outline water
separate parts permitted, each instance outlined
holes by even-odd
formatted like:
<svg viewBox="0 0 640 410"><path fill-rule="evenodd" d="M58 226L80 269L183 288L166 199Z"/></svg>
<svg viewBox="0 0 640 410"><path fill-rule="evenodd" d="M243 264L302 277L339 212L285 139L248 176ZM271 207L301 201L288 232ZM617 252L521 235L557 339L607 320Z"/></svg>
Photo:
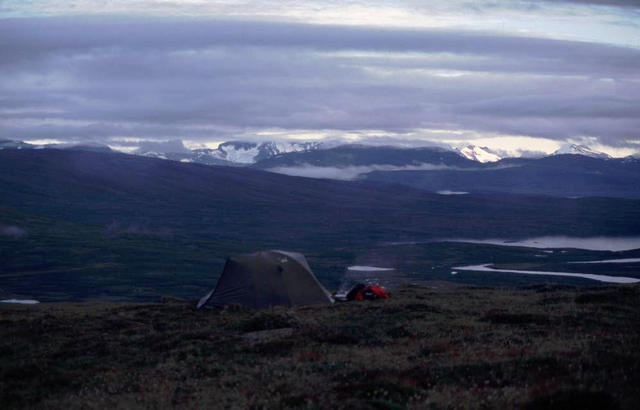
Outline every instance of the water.
<svg viewBox="0 0 640 410"><path fill-rule="evenodd" d="M389 271L396 270L393 268L388 268L369 266L363 266L357 265L355 266L349 266L346 270L353 271L362 271L366 272L383 271Z"/></svg>
<svg viewBox="0 0 640 410"><path fill-rule="evenodd" d="M490 264L482 264L478 265L474 265L455 267L451 269L459 270L484 272L511 273L529 275L563 276L564 277L575 277L589 279L601 282L610 283L626 284L631 283L636 283L640 282L640 279L627 277L601 275L578 273L546 271L513 270L511 269L498 269L489 267Z"/></svg>
<svg viewBox="0 0 640 410"><path fill-rule="evenodd" d="M569 262L567 263L580 264L594 264L615 263L635 263L640 262L640 258L625 258L623 259L611 259L607 260L585 261L581 261Z"/></svg>
<svg viewBox="0 0 640 410"><path fill-rule="evenodd" d="M561 236L547 236L541 237L519 240L497 239L456 239L442 240L442 242L455 242L512 246L528 247L545 249L552 248L570 248L599 251L623 251L636 249L640 249L640 237L589 237L585 238Z"/></svg>

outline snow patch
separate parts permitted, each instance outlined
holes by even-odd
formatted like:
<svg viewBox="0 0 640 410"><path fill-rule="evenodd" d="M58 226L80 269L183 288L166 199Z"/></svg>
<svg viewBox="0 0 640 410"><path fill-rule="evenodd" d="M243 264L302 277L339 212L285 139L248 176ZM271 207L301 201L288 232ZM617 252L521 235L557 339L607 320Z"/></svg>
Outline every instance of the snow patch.
<svg viewBox="0 0 640 410"><path fill-rule="evenodd" d="M366 266L357 265L353 266L349 266L346 270L353 271L392 271L396 269L392 268L386 268L380 267Z"/></svg>
<svg viewBox="0 0 640 410"><path fill-rule="evenodd" d="M40 302L36 300L24 299L26 300L16 299L7 299L5 300L0 300L0 303L22 304L26 304L30 305L35 304L41 303Z"/></svg>
<svg viewBox="0 0 640 410"><path fill-rule="evenodd" d="M314 150L322 148L326 146L320 142L288 142L284 143L273 143L275 150L276 154L296 152L302 152Z"/></svg>
<svg viewBox="0 0 640 410"><path fill-rule="evenodd" d="M139 148L138 146L118 145L107 145L111 150L128 154L135 154L135 153Z"/></svg>
<svg viewBox="0 0 640 410"><path fill-rule="evenodd" d="M245 165L253 164L260 160L263 160L279 154L285 153L305 151L320 149L323 143L318 142L274 142L270 141L258 143L238 141L228 141L219 145L216 150L211 150L210 155L216 158Z"/></svg>
<svg viewBox="0 0 640 410"><path fill-rule="evenodd" d="M146 152L138 154L139 155L146 157L162 159L167 160L166 154L154 151L149 151L147 152Z"/></svg>
<svg viewBox="0 0 640 410"><path fill-rule="evenodd" d="M611 158L608 154L601 152L584 145L572 144L566 144L551 154L551 155L572 154L582 155L591 157L596 158L602 158L604 159Z"/></svg>
<svg viewBox="0 0 640 410"><path fill-rule="evenodd" d="M480 147L473 145L468 145L464 147L457 150L463 156L468 159L482 163L493 162L500 161L501 157L486 147Z"/></svg>
<svg viewBox="0 0 640 410"><path fill-rule="evenodd" d="M232 145L228 145L217 148L224 154L219 157L228 161L233 162L244 164L252 164L255 162L255 158L260 152L258 146L254 146L249 148L244 148L236 147Z"/></svg>

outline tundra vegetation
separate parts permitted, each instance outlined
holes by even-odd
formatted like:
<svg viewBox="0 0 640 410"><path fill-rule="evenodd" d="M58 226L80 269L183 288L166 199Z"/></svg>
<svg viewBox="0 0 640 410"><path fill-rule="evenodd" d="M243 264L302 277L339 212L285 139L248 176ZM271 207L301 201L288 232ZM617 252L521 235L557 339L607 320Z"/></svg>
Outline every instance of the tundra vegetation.
<svg viewBox="0 0 640 410"><path fill-rule="evenodd" d="M168 297L157 303L46 303L32 306L0 305L0 402L3 408L354 408L565 408L634 408L640 400L640 286L575 287L567 285L540 285L516 289L490 289L441 283L436 286L406 286L394 289L389 300L339 303L325 306L279 307L256 311L237 306L196 311L193 302Z"/></svg>

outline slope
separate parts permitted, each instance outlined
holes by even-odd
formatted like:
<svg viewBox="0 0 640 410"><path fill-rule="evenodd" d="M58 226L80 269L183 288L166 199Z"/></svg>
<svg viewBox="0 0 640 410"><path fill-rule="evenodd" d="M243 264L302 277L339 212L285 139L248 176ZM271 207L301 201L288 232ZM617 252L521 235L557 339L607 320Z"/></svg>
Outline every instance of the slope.
<svg viewBox="0 0 640 410"><path fill-rule="evenodd" d="M594 196L628 198L640 198L640 161L633 159L611 159L593 158L581 155L556 155L539 159L504 159L489 167L471 172L464 170L445 170L431 171L427 170L391 172L385 171L377 171L369 173L365 176L366 180L396 184L401 184L430 191L446 190L479 193L495 192L560 196L565 197L579 197Z"/></svg>
<svg viewBox="0 0 640 410"><path fill-rule="evenodd" d="M150 229L166 229L189 235L228 236L243 240L248 237L264 239L284 234L306 239L319 238L336 241L348 234L347 242L357 238L365 242L402 236L406 239L456 235L477 236L479 229L490 227L497 235L517 236L552 233L636 233L639 228L628 226L640 213L636 201L588 199L578 201L566 199L547 199L543 204L525 196L449 198L399 186L379 186L365 182L346 182L297 178L248 169L187 164L120 154L76 151L38 150L0 152L0 205L27 213L74 222L104 225L116 222L137 224ZM608 206L602 210L603 200Z"/></svg>
<svg viewBox="0 0 640 410"><path fill-rule="evenodd" d="M305 166L336 167L382 165L388 165L401 167L410 165L429 164L460 167L471 167L478 166L477 162L464 158L456 152L434 147L414 148L404 148L389 146L368 146L367 145L344 145L333 148L303 152L297 152L278 155L256 163L253 167L261 169L269 169L281 167L296 167Z"/></svg>
<svg viewBox="0 0 640 410"><path fill-rule="evenodd" d="M187 164L124 154L42 149L0 151L0 274L4 296L30 296L44 300L103 299L154 300L159 293L194 296L213 285L226 256L268 248L285 249L306 253L322 283L334 283L346 265L375 245L384 242L422 241L432 238L461 237L479 238L494 237L516 238L546 235L632 235L640 233L640 201L598 198L576 200L515 195L475 195L448 197L396 185L388 186L366 182L347 182L290 177L251 169ZM480 254L475 262L487 260Z"/></svg>

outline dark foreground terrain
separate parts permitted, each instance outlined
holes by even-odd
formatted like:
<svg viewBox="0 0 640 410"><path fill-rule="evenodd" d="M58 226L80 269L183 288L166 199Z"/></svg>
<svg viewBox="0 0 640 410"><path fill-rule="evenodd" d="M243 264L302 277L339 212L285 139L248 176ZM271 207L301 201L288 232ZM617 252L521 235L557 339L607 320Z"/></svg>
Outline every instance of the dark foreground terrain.
<svg viewBox="0 0 640 410"><path fill-rule="evenodd" d="M594 288L544 285L523 289L509 290L456 287L440 284L438 288L408 287L394 290L390 300L342 303L323 307L275 308L259 312L238 307L194 312L192 303L168 298L157 304L77 304L55 303L30 306L0 305L0 407L5 408L395 408L605 408L635 408L640 399L640 287L632 286Z"/></svg>

